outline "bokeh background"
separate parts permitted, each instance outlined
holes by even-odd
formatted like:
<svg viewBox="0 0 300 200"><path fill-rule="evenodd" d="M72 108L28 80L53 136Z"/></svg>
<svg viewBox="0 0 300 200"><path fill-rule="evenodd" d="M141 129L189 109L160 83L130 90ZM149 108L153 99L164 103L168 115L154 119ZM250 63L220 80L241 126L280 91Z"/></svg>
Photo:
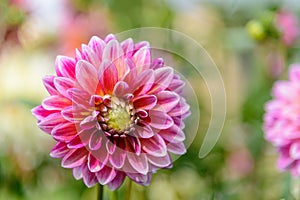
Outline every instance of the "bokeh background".
<svg viewBox="0 0 300 200"><path fill-rule="evenodd" d="M74 56L74 49L87 42L93 34L102 37L110 33L117 33L135 28L148 26L169 28L184 33L193 38L207 50L221 72L227 95L227 117L220 139L208 156L202 159L197 157L211 117L210 100L202 80L187 78L192 85L198 85L204 92L197 94L201 116L200 126L196 137L185 155L176 160L172 169L157 171L149 188L133 184L132 199L147 200L163 199L168 200L231 199L300 199L300 181L291 177L288 172L279 172L276 167L277 154L275 149L264 140L262 122L265 102L269 100L272 85L276 80L285 78L289 64L300 61L300 48L296 37L291 41L286 41L283 37L286 31L297 32L300 7L298 0L277 1L271 0L267 1L255 0L251 1L237 0L132 0L128 1L120 0L0 0L0 200L25 199L31 200L40 199L84 200L96 198L96 188L86 188L82 182L74 180L71 170L60 168L60 160L50 158L49 151L55 143L51 137L37 128L36 121L29 111L48 95L42 84L42 76L54 73L54 63L56 55L60 54ZM286 26L280 26L278 18L282 13L289 17ZM117 193L121 199L125 194L126 181ZM112 199L112 193L105 188L105 199Z"/></svg>

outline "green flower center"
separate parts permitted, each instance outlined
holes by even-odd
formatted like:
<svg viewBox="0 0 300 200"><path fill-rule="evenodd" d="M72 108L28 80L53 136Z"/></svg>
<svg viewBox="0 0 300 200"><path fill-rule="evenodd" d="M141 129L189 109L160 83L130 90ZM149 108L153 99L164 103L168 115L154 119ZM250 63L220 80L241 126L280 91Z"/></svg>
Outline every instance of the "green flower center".
<svg viewBox="0 0 300 200"><path fill-rule="evenodd" d="M107 125L113 129L116 130L123 131L129 128L130 126L133 122L131 113L130 108L128 104L126 106L125 102L115 99L112 98L112 108L108 110L108 118Z"/></svg>

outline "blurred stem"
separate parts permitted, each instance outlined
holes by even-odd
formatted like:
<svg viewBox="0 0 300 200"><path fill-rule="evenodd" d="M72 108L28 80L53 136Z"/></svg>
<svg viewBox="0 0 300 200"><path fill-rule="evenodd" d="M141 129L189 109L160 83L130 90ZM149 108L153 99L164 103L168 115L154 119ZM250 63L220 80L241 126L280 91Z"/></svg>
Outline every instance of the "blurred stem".
<svg viewBox="0 0 300 200"><path fill-rule="evenodd" d="M118 200L118 195L117 190L113 191L112 192L112 198L110 199L114 200Z"/></svg>
<svg viewBox="0 0 300 200"><path fill-rule="evenodd" d="M97 200L103 200L103 188L104 186L100 184L98 184L97 198Z"/></svg>
<svg viewBox="0 0 300 200"><path fill-rule="evenodd" d="M130 179L127 186L127 192L126 193L125 200L130 200L132 187L132 182Z"/></svg>

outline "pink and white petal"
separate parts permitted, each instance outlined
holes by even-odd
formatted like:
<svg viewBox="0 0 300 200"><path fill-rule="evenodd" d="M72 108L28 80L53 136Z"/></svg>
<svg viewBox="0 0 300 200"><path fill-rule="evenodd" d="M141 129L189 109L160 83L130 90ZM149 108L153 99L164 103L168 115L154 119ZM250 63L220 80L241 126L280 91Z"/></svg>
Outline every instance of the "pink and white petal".
<svg viewBox="0 0 300 200"><path fill-rule="evenodd" d="M132 59L135 64L136 68L137 68L138 72L141 72L145 70L145 69L149 69L151 62L151 57L150 48L146 46L145 46L136 51L133 56Z"/></svg>
<svg viewBox="0 0 300 200"><path fill-rule="evenodd" d="M175 154L180 155L182 155L186 153L186 149L184 143L182 142L178 142L180 143L171 143L167 144L168 151Z"/></svg>
<svg viewBox="0 0 300 200"><path fill-rule="evenodd" d="M64 77L55 77L54 80L54 84L59 93L68 98L71 99L69 93L68 94L67 90L74 87L74 81L68 78Z"/></svg>
<svg viewBox="0 0 300 200"><path fill-rule="evenodd" d="M144 96L139 96L133 99L133 104L135 109L139 109L148 110L152 109L156 104L157 103L157 99L155 95L142 95Z"/></svg>
<svg viewBox="0 0 300 200"><path fill-rule="evenodd" d="M182 97L180 101L170 112L168 112L169 115L173 117L180 116L181 116L181 119L183 119L186 117L182 116L188 113L189 113L190 109L190 107L185 101Z"/></svg>
<svg viewBox="0 0 300 200"><path fill-rule="evenodd" d="M110 34L106 36L104 40L105 43L108 43L112 40L117 40L116 36L112 34Z"/></svg>
<svg viewBox="0 0 300 200"><path fill-rule="evenodd" d="M273 90L272 92L274 97L282 100L289 101L296 99L299 95L296 91L295 93L295 89L296 88L292 87L292 83L287 81L277 81L274 85Z"/></svg>
<svg viewBox="0 0 300 200"><path fill-rule="evenodd" d="M81 106L87 109L89 107L89 103L88 101L91 95L90 95L86 92L78 88L71 88L67 90L67 92L69 96L73 103Z"/></svg>
<svg viewBox="0 0 300 200"><path fill-rule="evenodd" d="M61 112L63 118L71 122L78 122L83 120L86 116L86 115L90 113L90 111L88 111L83 108L76 105L72 105L74 106L69 106L64 108Z"/></svg>
<svg viewBox="0 0 300 200"><path fill-rule="evenodd" d="M149 173L146 175L138 173L126 173L126 174L129 178L137 183L141 184L145 186L148 186L150 183L152 175L152 173Z"/></svg>
<svg viewBox="0 0 300 200"><path fill-rule="evenodd" d="M185 85L185 82L179 79L177 79L173 78L172 82L170 84L167 89L170 89L168 90L178 93L176 94L181 94L183 89Z"/></svg>
<svg viewBox="0 0 300 200"><path fill-rule="evenodd" d="M45 109L45 108L42 107L42 105L38 105L40 106L37 106L31 110L32 113L38 120L39 121L43 120L45 118L51 114L58 112L56 111L50 110L50 111Z"/></svg>
<svg viewBox="0 0 300 200"><path fill-rule="evenodd" d="M53 128L62 123L66 123L67 122L62 116L59 111L55 113L49 115L38 123L39 128L45 132L50 134L53 129Z"/></svg>
<svg viewBox="0 0 300 200"><path fill-rule="evenodd" d="M163 58L155 58L152 62L150 68L155 70L156 69L164 67L164 62Z"/></svg>
<svg viewBox="0 0 300 200"><path fill-rule="evenodd" d="M67 144L63 142L57 142L55 146L54 146L50 152L50 156L54 158L61 158L65 156L70 150L67 146Z"/></svg>
<svg viewBox="0 0 300 200"><path fill-rule="evenodd" d="M93 134L88 132L92 132L90 130L88 131L80 131L80 133L73 138L68 144L68 148L79 148L86 147L88 144L90 140L91 134Z"/></svg>
<svg viewBox="0 0 300 200"><path fill-rule="evenodd" d="M127 145L126 148L127 152L133 152L137 155L140 155L141 151L141 143L138 137L132 133L132 136L128 136L127 142L126 145Z"/></svg>
<svg viewBox="0 0 300 200"><path fill-rule="evenodd" d="M166 155L167 153L167 146L165 142L162 138L162 137L156 134L152 137L147 139L139 139L141 140L142 148L143 151L150 155L155 156L161 157Z"/></svg>
<svg viewBox="0 0 300 200"><path fill-rule="evenodd" d="M150 126L157 129L166 129L172 127L174 123L173 119L166 113L162 111L156 110L150 110L149 112Z"/></svg>
<svg viewBox="0 0 300 200"><path fill-rule="evenodd" d="M89 148L94 151L100 149L100 148L102 144L102 133L99 132L101 131L95 130L92 134L89 141Z"/></svg>
<svg viewBox="0 0 300 200"><path fill-rule="evenodd" d="M299 160L300 158L300 142L295 142L291 144L289 154L291 158L295 160Z"/></svg>
<svg viewBox="0 0 300 200"><path fill-rule="evenodd" d="M114 95L118 97L123 97L127 92L128 94L128 91L129 87L127 83L123 81L118 81L120 82L117 82L114 88L113 93Z"/></svg>
<svg viewBox="0 0 300 200"><path fill-rule="evenodd" d="M133 80L135 80L135 82L133 85L131 89L133 89L130 91L135 91L132 93L136 96L142 95L148 92L151 88L153 84L155 79L154 76L154 71L150 69L151 70L146 70L140 73L137 77L133 77Z"/></svg>
<svg viewBox="0 0 300 200"><path fill-rule="evenodd" d="M85 162L86 162L88 153L85 148L80 148L82 149L72 149L63 157L62 162L62 167L67 168L72 168L77 167L81 165Z"/></svg>
<svg viewBox="0 0 300 200"><path fill-rule="evenodd" d="M88 162L87 162L89 170L92 172L96 172L100 171L103 167L103 166L99 161L98 159L94 157L91 153L89 153L88 158Z"/></svg>
<svg viewBox="0 0 300 200"><path fill-rule="evenodd" d="M82 166L85 166L83 165L73 168L73 175L76 180L78 180L82 178L83 176L82 170Z"/></svg>
<svg viewBox="0 0 300 200"><path fill-rule="evenodd" d="M134 43L132 39L130 38L126 39L125 41L121 42L121 46L123 50L125 56L127 57L131 57L133 55L134 47Z"/></svg>
<svg viewBox="0 0 300 200"><path fill-rule="evenodd" d="M97 36L93 36L89 42L88 45L91 49L92 48L99 60L102 61L102 56L105 45L106 45L104 41L98 37ZM96 66L95 66L96 68L98 67Z"/></svg>
<svg viewBox="0 0 300 200"><path fill-rule="evenodd" d="M180 100L180 96L174 92L168 91L162 91L156 94L157 98L157 105L162 107L162 108L166 113L173 109L178 103Z"/></svg>
<svg viewBox="0 0 300 200"><path fill-rule="evenodd" d="M98 183L97 177L96 177L95 173L90 172L87 165L85 163L84 166L82 168L82 172L83 180L85 184L88 188L90 188L96 184Z"/></svg>
<svg viewBox="0 0 300 200"><path fill-rule="evenodd" d="M78 132L77 128L75 124L70 122L68 122L60 124L53 128L51 134L55 140L64 142L68 142L72 140L78 133Z"/></svg>
<svg viewBox="0 0 300 200"><path fill-rule="evenodd" d="M126 154L126 152L122 149L117 147L115 151L111 156L110 154L109 160L112 166L118 169L122 168L125 162Z"/></svg>
<svg viewBox="0 0 300 200"><path fill-rule="evenodd" d="M97 178L100 184L105 185L112 181L116 176L117 174L114 168L109 168L111 167L104 166L100 171L96 173Z"/></svg>
<svg viewBox="0 0 300 200"><path fill-rule="evenodd" d="M116 68L117 68L119 77L121 77L124 73L124 54L123 50L121 46L117 40L110 40L103 50L102 61L110 61L115 64Z"/></svg>
<svg viewBox="0 0 300 200"><path fill-rule="evenodd" d="M106 143L106 148L109 154L114 154L115 151L117 147L116 145L117 145L115 140L111 141L112 140L107 140Z"/></svg>
<svg viewBox="0 0 300 200"><path fill-rule="evenodd" d="M121 186L125 179L126 175L125 173L120 171L116 171L116 175L114 179L107 184L107 186L108 186L110 190L115 190L119 188Z"/></svg>
<svg viewBox="0 0 300 200"><path fill-rule="evenodd" d="M75 79L75 68L76 64L75 63L75 59L71 58L72 57L62 56L57 56L55 63L56 74L60 77L65 77L69 78L73 80Z"/></svg>
<svg viewBox="0 0 300 200"><path fill-rule="evenodd" d="M148 159L149 162L157 167L161 168L170 167L168 166L172 165L172 161L170 155L168 154L164 155L166 156L160 157L155 156L147 155Z"/></svg>
<svg viewBox="0 0 300 200"><path fill-rule="evenodd" d="M131 152L127 152L127 158L132 167L139 173L146 175L149 171L148 161L147 157L145 153L141 153L139 156L135 154L137 153Z"/></svg>
<svg viewBox="0 0 300 200"><path fill-rule="evenodd" d="M101 63L101 59L99 59L99 57L93 50L93 49L88 46L83 44L81 48L82 50L82 55L84 56L85 60L86 60L90 63L97 69L99 69L100 63Z"/></svg>
<svg viewBox="0 0 300 200"><path fill-rule="evenodd" d="M81 88L88 92L90 94L95 94L97 90L99 81L98 82L97 73L98 75L96 68L92 65L86 61L82 60L81 60L77 62L76 69L76 78Z"/></svg>
<svg viewBox="0 0 300 200"><path fill-rule="evenodd" d="M98 121L97 123L96 117L92 116L88 116L82 120L80 124L80 127L84 130L92 129L96 127L97 127Z"/></svg>
<svg viewBox="0 0 300 200"><path fill-rule="evenodd" d="M115 86L118 81L118 73L117 69L115 65L109 61L103 61L101 64L99 74L99 78L101 85L103 89L106 94L112 94Z"/></svg>
<svg viewBox="0 0 300 200"><path fill-rule="evenodd" d="M300 80L300 66L297 62L297 64L293 64L290 66L289 75L290 80L298 83Z"/></svg>
<svg viewBox="0 0 300 200"><path fill-rule="evenodd" d="M43 79L43 83L46 89L50 95L58 95L59 93L55 87L54 84L54 78L56 77L52 76L45 76Z"/></svg>
<svg viewBox="0 0 300 200"><path fill-rule="evenodd" d="M136 133L138 134L135 134L142 138L149 138L153 136L154 136L154 132L151 127L148 124L141 122L136 126L135 125Z"/></svg>
<svg viewBox="0 0 300 200"><path fill-rule="evenodd" d="M173 79L174 74L174 70L170 67L161 67L163 68L159 68L154 71L155 80L155 84L153 84L153 86L149 92L149 94L156 94L156 93L164 90L169 87L169 86Z"/></svg>
<svg viewBox="0 0 300 200"><path fill-rule="evenodd" d="M71 105L71 101L68 99L62 96L56 95L52 95L54 96L50 96L43 100L42 105L46 110L61 110Z"/></svg>
<svg viewBox="0 0 300 200"><path fill-rule="evenodd" d="M142 48L146 48L144 47L150 48L150 46L149 42L145 41L141 41L141 42L135 44L134 49L135 52L141 49Z"/></svg>
<svg viewBox="0 0 300 200"><path fill-rule="evenodd" d="M161 130L158 134L165 140L169 142L174 142L176 143L181 142L185 140L185 135L183 131L182 132L181 128L176 125L173 125L173 126L167 129Z"/></svg>

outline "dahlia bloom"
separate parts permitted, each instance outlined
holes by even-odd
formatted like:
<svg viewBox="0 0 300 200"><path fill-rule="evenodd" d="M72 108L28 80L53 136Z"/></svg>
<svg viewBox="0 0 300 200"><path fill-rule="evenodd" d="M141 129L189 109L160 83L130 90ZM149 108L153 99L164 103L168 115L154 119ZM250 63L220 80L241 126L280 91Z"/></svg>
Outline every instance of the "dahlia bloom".
<svg viewBox="0 0 300 200"><path fill-rule="evenodd" d="M265 107L266 113L264 117L264 125L265 135L266 139L274 145L278 149L279 155L278 164L278 168L282 170L290 170L294 176L300 176L300 64L295 64L291 66L289 74L289 81L279 81L274 85L273 92L273 99L267 103Z"/></svg>
<svg viewBox="0 0 300 200"><path fill-rule="evenodd" d="M287 46L292 46L295 42L297 39L299 35L298 21L297 16L290 12L282 10L280 10L276 15L275 23L282 35L282 42Z"/></svg>
<svg viewBox="0 0 300 200"><path fill-rule="evenodd" d="M41 104L32 110L33 115L37 118L40 129L52 136L57 142L50 154L53 158L62 158L61 167L73 168L73 174L76 179L82 179L89 188L98 183L108 186L111 190L117 189L123 182L126 176L142 185L148 185L154 172L160 168L168 168L172 166L172 161L170 157L170 152L179 155L185 154L186 149L183 143L185 135L182 130L185 126L183 121L190 113L189 106L181 95L184 83L171 67L165 66L162 58L151 59L150 43L144 41L136 44L130 38L120 43L114 35L109 35L103 40L94 35L87 45L82 45L81 50L76 50L75 58L63 56L58 56L55 63L56 76L45 76L43 82L50 96L43 100Z"/></svg>

